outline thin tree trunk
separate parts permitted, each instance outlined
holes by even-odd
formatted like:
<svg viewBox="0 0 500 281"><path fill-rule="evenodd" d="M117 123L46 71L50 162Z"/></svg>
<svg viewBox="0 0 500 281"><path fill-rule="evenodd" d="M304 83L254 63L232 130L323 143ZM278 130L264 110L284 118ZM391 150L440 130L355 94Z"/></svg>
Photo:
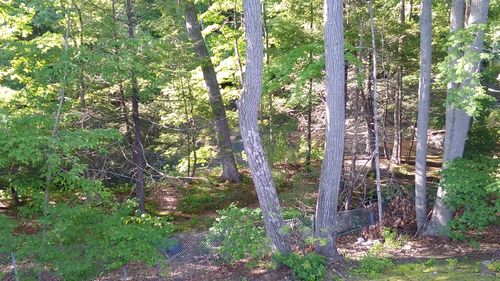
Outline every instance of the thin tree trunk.
<svg viewBox="0 0 500 281"><path fill-rule="evenodd" d="M78 54L80 58L81 55L81 49L84 41L83 28L83 22L81 10L74 0L71 0L72 5L76 11L77 13L79 24L79 32L80 42L78 50ZM83 64L82 60L80 63L79 84L80 82L79 89L79 93L80 107L85 107L85 96L86 88L84 78Z"/></svg>
<svg viewBox="0 0 500 281"><path fill-rule="evenodd" d="M397 73L397 91L394 95L394 116L393 114L394 123L393 146L391 158L391 164L401 164L402 143L401 122L402 99L403 93L403 45L404 41L403 39L403 35L401 35L398 40L398 49L399 63ZM400 18L399 22L401 26L404 26L405 20L405 0L400 0Z"/></svg>
<svg viewBox="0 0 500 281"><path fill-rule="evenodd" d="M375 138L374 129L373 103L373 75L368 75L367 79L366 88L366 93L362 92L364 114L366 125L367 132L366 145L366 152L371 158L371 170L375 172L375 161L373 156L375 146L374 142ZM370 71L373 67L373 51L370 49L368 57L368 64L367 68L366 73L370 73Z"/></svg>
<svg viewBox="0 0 500 281"><path fill-rule="evenodd" d="M132 118L134 130L134 151L133 155L135 167L135 183L136 187L135 190L140 212L145 212L144 193L144 182L143 173L145 166L143 155L144 155L141 140L142 139L139 112L139 90L135 68L133 65L130 73L132 104ZM133 8L131 5L131 0L126 0L127 27L129 39L134 40L135 38L135 21L133 12Z"/></svg>
<svg viewBox="0 0 500 281"><path fill-rule="evenodd" d="M201 27L198 21L195 5L189 1L184 1L186 28L189 36L194 45L195 52L202 62L201 66L206 86L208 91L210 104L215 121L216 138L220 156L223 166L223 171L220 177L220 181L227 181L236 183L240 183L240 176L238 172L231 142L230 133L225 110L215 70L213 65L206 45L201 32Z"/></svg>
<svg viewBox="0 0 500 281"><path fill-rule="evenodd" d="M370 0L370 24L372 36L372 42L373 70L372 74L373 86L373 103L374 133L374 150L373 157L375 161L376 185L377 192L378 210L378 218L380 228L383 224L382 196L381 190L380 175L380 165L379 146L380 148L379 139L379 130L378 126L379 122L378 111L378 103L377 80L377 65L376 36L374 23L373 8L373 0Z"/></svg>
<svg viewBox="0 0 500 281"><path fill-rule="evenodd" d="M67 82L67 78L68 72L67 66L65 63L63 70L62 85L59 90L58 104L56 112L54 118L54 122L52 127L51 136L51 140L55 141L58 131L58 126L61 119L62 112L62 108L64 101L66 93ZM48 213L50 195L50 190L52 183L53 178L51 177L54 169L52 161L47 161L47 174L45 178L44 203L43 201L43 214L45 217ZM66 7L61 3L62 8L66 19L66 27L64 37L63 56L65 60L68 53L70 32L71 24L70 17L67 12ZM45 245L45 237L46 233L45 229L45 225L43 225L42 230L42 244ZM50 151L52 147L49 147L49 154L54 152ZM50 154L45 156L49 158Z"/></svg>
<svg viewBox="0 0 500 281"><path fill-rule="evenodd" d="M336 259L340 257L337 250L336 243L336 222L338 199L340 182L342 175L342 164L344 148L345 97L344 80L344 49L343 26L343 1L335 0L324 0L325 44L326 86L326 123L325 150L320 179L318 196L316 210L316 215L315 236L327 243L318 243L316 250L318 253L326 257Z"/></svg>
<svg viewBox="0 0 500 281"><path fill-rule="evenodd" d="M451 107L447 107L446 118L446 128L445 137L444 156L443 160L445 164L443 168L446 168L446 162L462 157L466 138L470 123L470 118L463 110L455 109ZM443 188L439 187L437 192L436 201L433 210L431 220L426 228L425 234L430 235L448 235L448 223L452 220L454 211L446 205L446 192ZM489 5L489 0L471 0L466 4L470 5L467 10L469 11L466 26L468 28L475 24L481 24L487 21ZM452 32L459 30L463 27L464 18L464 0L453 0L452 5L452 9L450 17L451 29ZM479 30L474 41L467 52L473 52L480 54L483 49L483 40L484 32ZM476 60L466 71L470 73L470 77L480 71L480 60ZM460 85L452 84L448 84L448 94L456 89ZM471 81L470 78L464 81L462 87L467 87Z"/></svg>
<svg viewBox="0 0 500 281"><path fill-rule="evenodd" d="M385 93L384 110L382 126L383 147L384 157L386 160L390 160L390 156L387 145L387 126L388 106L390 97L390 93L391 89L389 81L389 70L386 63L385 56L386 51L385 46L385 42L383 34L381 32L381 60L382 70L384 75L385 89Z"/></svg>
<svg viewBox="0 0 500 281"><path fill-rule="evenodd" d="M247 45L246 55L247 59L243 93L238 104L240 129L244 146L260 206L263 215L266 232L270 239L272 250L279 253L287 254L291 252L291 248L288 235L285 231L285 226L280 208L280 204L273 181L269 164L266 159L258 129L258 115L263 83L263 50L262 37L261 6L259 0L243 0L243 6L244 10L245 34Z"/></svg>
<svg viewBox="0 0 500 281"><path fill-rule="evenodd" d="M363 20L360 21L359 45L358 56L360 63L356 67L356 87L354 99L354 130L351 148L351 154L350 177L349 184L346 198L344 207L346 211L349 209L353 191L357 183L357 173L356 166L357 158L358 136L359 119L360 111L360 93L364 90L363 85L363 60L363 54L364 42L363 38L364 26Z"/></svg>
<svg viewBox="0 0 500 281"><path fill-rule="evenodd" d="M307 140L306 163L306 171L311 173L311 161L312 139L312 114L313 104L312 100L313 88L313 80L311 77L309 80L309 86L307 98ZM314 25L314 10L313 1L311 0L310 3L310 14L309 29L312 37ZM312 45L309 54L309 63L312 64L313 62L313 56Z"/></svg>
<svg viewBox="0 0 500 281"><path fill-rule="evenodd" d="M243 87L243 78L244 80L243 73L243 68L240 55L239 48L238 37L235 37L234 44L234 50L238 67L239 72L239 76L241 87ZM236 31L238 27L237 22L237 0L234 1L233 14L233 27L234 31Z"/></svg>
<svg viewBox="0 0 500 281"><path fill-rule="evenodd" d="M420 75L418 105L417 130L416 161L415 164L415 204L417 227L419 230L425 222L427 210L426 191L426 177L427 167L426 163L427 149L427 142L430 104L431 84L431 52L432 28L431 5L431 0L421 0L420 30Z"/></svg>
<svg viewBox="0 0 500 281"><path fill-rule="evenodd" d="M274 92L270 91L269 90L267 103L268 109L268 142L269 140L268 147L268 160L272 169L273 166L274 158L275 143L274 132L274 113L273 115L274 107L273 108L274 100ZM269 66L270 62L269 45L269 34L267 20L266 1L264 0L261 2L262 8L263 32L264 32L265 56L265 65ZM262 114L262 115L264 119L264 114Z"/></svg>

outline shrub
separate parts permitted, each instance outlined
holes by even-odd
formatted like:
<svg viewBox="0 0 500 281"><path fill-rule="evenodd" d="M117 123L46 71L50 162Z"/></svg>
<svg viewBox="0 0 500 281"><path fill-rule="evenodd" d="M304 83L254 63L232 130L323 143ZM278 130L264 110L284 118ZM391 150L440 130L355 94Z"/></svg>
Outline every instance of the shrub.
<svg viewBox="0 0 500 281"><path fill-rule="evenodd" d="M101 272L117 269L131 262L140 262L151 266L165 263L165 258L158 252L158 247L163 240L173 232L172 224L146 214L140 215L134 215L136 204L129 203L117 206L114 211L104 210L86 205L80 205L73 207L61 204L49 208L48 214L39 221L45 229L45 240L38 236L17 236L19 248L15 249L19 259L30 257L42 264L49 265L60 276L69 281L88 280ZM2 229L2 241L6 237ZM13 235L12 231L9 236Z"/></svg>
<svg viewBox="0 0 500 281"><path fill-rule="evenodd" d="M369 255L367 255L360 260L358 268L354 269L353 272L354 274L362 276L369 278L374 278L380 276L383 271L388 267L393 265L392 259L386 258L382 258L376 257Z"/></svg>
<svg viewBox="0 0 500 281"><path fill-rule="evenodd" d="M486 268L491 271L496 273L500 273L500 261L493 261L487 265Z"/></svg>
<svg viewBox="0 0 500 281"><path fill-rule="evenodd" d="M483 156L472 159L458 159L447 163L446 168L442 172L443 179L440 183L447 192L447 204L460 211L460 216L458 216L450 223L451 235L454 239L464 239L466 231L471 230L481 231L487 226L493 223L497 220L496 214L500 212L500 202L497 197L500 193L500 182L498 178L498 169L500 160Z"/></svg>
<svg viewBox="0 0 500 281"><path fill-rule="evenodd" d="M263 224L262 212L258 209L238 208L235 204L231 204L228 208L218 211L219 216L216 221L210 229L209 239L217 241L222 239L222 244L218 251L225 262L231 263L248 258L252 260L257 260L270 253L270 248Z"/></svg>
<svg viewBox="0 0 500 281"><path fill-rule="evenodd" d="M392 229L387 227L383 227L381 233L381 234L384 239L384 247L393 249L402 247L407 241L409 237L403 236L399 236L397 232L396 231Z"/></svg>
<svg viewBox="0 0 500 281"><path fill-rule="evenodd" d="M296 253L294 253L285 256L281 255L276 255L275 259L279 262L284 264L289 267L292 271L295 278L299 280L306 281L321 281L325 279L326 269L326 260L324 257L314 253L309 253L303 256Z"/></svg>

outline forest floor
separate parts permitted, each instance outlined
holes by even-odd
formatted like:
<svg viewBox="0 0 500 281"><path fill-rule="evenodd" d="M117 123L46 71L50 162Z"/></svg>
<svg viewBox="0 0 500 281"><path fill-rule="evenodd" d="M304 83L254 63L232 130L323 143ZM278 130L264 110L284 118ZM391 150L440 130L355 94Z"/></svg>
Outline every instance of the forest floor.
<svg viewBox="0 0 500 281"><path fill-rule="evenodd" d="M410 199L414 190L409 189L414 180L414 162L412 158L408 162L394 168L393 184L387 180L383 183L393 186L384 194L391 197L393 201L386 208L384 215L388 226L405 235L404 242L396 248L383 247L376 256L391 258L394 264L380 275L367 277L353 271L358 265L360 259L365 256L376 243L384 239L374 227L337 238L338 247L345 260L343 268L339 273L347 280L496 280L492 276L483 273L481 263L485 261L500 260L500 226L489 227L479 240L480 247L476 248L466 242L426 237L411 237L415 231L413 204ZM150 194L150 202L161 215L171 216L179 231L186 232L207 230L216 218L216 210L226 207L232 202L238 202L238 206L258 207L257 199L250 180L249 171L243 171L243 184L233 185L229 188L227 184L212 181L156 187ZM233 265L194 266L175 276L174 280L293 280L293 273L287 268L274 269L270 268L270 260L261 266L249 269L244 261ZM298 208L304 211L313 211L317 193L317 175L304 175L302 165L283 164L273 167L280 173L275 175L278 192L284 208ZM428 183L431 190L435 189L442 163L440 154L428 157ZM360 202L373 195L373 175L368 171L364 176L366 188L358 188L355 195ZM367 158L358 160L359 170L366 169ZM383 167L387 167L389 161L383 160ZM345 164L347 169L350 162L348 158ZM360 237L365 242L359 243ZM386 176L391 174L386 171Z"/></svg>
<svg viewBox="0 0 500 281"><path fill-rule="evenodd" d="M383 239L378 230L373 227L342 236L337 239L338 248L344 259L341 267L331 266L347 280L499 280L484 273L481 263L485 261L500 260L500 226L496 225L487 229L479 241L480 248L475 248L466 242L426 237L412 237L415 230L412 186L414 181L414 160L412 156L408 161L395 167L392 172L388 171L388 160L381 159L384 170L384 197L392 199L384 210L384 220L387 226L398 231L402 242L396 247L378 247L377 256L391 258L393 265L379 274L370 277L356 271L362 258L373 251L374 246L379 242L384 246ZM153 214L170 217L178 233L200 233L208 230L217 216L217 211L235 203L241 207L257 208L258 204L256 194L251 181L251 176L248 170L242 169L242 184L229 184L217 182L216 171L199 171L198 175L201 179L193 180L189 182L177 180L152 184L148 187L147 208ZM258 281L293 280L292 271L286 268L273 268L271 260L267 258L257 267L249 268L248 263L244 261L231 265L197 262L185 265L173 276L167 280L188 281L193 280L253 280ZM273 174L282 205L285 210L293 208L309 213L314 212L314 205L316 201L319 163L315 163L312 173L305 173L303 165L291 164L275 164ZM369 167L369 157L358 158L357 169L361 179L353 194L352 208L357 208L376 197L374 193L374 176ZM129 280L144 280L157 281L166 279L158 277L157 271L139 264L127 265ZM428 194L434 194L442 162L440 154L428 156ZM121 280L122 272L117 271L101 277L96 280ZM130 190L126 189L117 193L117 198L123 200L134 195ZM0 212L6 212L10 209L7 202L0 200ZM345 170L349 171L350 159L346 159ZM337 276L331 270L329 276ZM431 196L429 205L433 206ZM403 147L408 150L408 143ZM339 202L343 202L342 195Z"/></svg>

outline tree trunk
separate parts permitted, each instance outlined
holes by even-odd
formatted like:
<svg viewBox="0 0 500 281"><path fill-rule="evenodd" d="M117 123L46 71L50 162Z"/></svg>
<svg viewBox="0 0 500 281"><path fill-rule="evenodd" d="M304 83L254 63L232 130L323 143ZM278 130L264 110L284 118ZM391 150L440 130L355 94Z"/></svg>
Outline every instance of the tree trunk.
<svg viewBox="0 0 500 281"><path fill-rule="evenodd" d="M287 254L291 252L291 248L288 236L284 230L284 222L280 208L280 204L273 181L269 165L265 156L258 129L258 111L262 94L263 78L263 52L261 10L261 6L259 0L244 0L243 3L244 10L245 34L247 45L246 55L247 61L244 83L243 93L238 104L239 114L240 129L244 146L260 206L262 210L266 232L271 242L271 246L273 251Z"/></svg>
<svg viewBox="0 0 500 281"><path fill-rule="evenodd" d="M145 166L143 148L141 141L142 138L141 133L141 129L139 113L139 90L135 68L132 64L132 68L130 74L131 87L132 105L132 119L134 130L134 147L133 156L135 167L135 183L136 187L135 190L140 212L145 212L144 193L144 182L143 173ZM128 39L135 40L135 23L132 4L131 5L131 0L127 0L126 4Z"/></svg>
<svg viewBox="0 0 500 281"><path fill-rule="evenodd" d="M373 86L372 90L373 94L373 109L374 133L374 143L373 158L375 162L376 183L377 195L378 212L379 226L383 226L382 199L380 177L380 159L379 150L380 146L379 141L379 131L378 126L379 122L378 111L378 103L377 80L377 61L376 40L376 36L374 24L373 7L373 0L370 0L370 23L372 38L372 64L373 68L372 73L372 80Z"/></svg>
<svg viewBox="0 0 500 281"><path fill-rule="evenodd" d="M348 190L345 201L344 209L347 210L349 209L353 191L356 186L357 182L357 172L356 168L357 158L358 136L359 119L360 111L360 94L364 91L363 84L363 55L363 51L364 45L363 34L364 24L362 19L360 22L359 46L358 51L358 58L360 63L356 65L356 87L353 104L354 104L354 130L352 142L351 147L351 160Z"/></svg>
<svg viewBox="0 0 500 281"><path fill-rule="evenodd" d="M340 182L342 175L342 164L344 148L345 97L344 94L344 49L343 26L343 1L337 0L325 0L324 4L325 38L326 91L326 125L325 150L320 179L318 196L316 210L316 215L315 236L325 240L326 244L322 243L318 243L316 250L319 254L329 258L337 259L340 257L337 251L335 238L336 234L335 230L339 189Z"/></svg>
<svg viewBox="0 0 500 281"><path fill-rule="evenodd" d="M312 117L313 101L312 103L313 95L312 97L313 91L313 80L311 77L309 80L309 86L307 98L307 140L306 163L306 171L311 173L311 161L312 139ZM314 10L313 1L310 1L310 14L309 29L311 34L313 34L314 22ZM312 48L309 52L309 63L312 64L313 62L313 53Z"/></svg>
<svg viewBox="0 0 500 281"><path fill-rule="evenodd" d="M240 183L240 176L237 169L230 137L230 133L219 85L217 79L215 70L213 65L206 45L201 32L201 27L198 21L195 5L188 1L184 1L185 9L185 20L188 35L193 43L195 52L201 61L201 66L203 75L208 92L210 104L215 122L216 138L220 156L223 166L223 171L220 177L220 181L227 181L236 183Z"/></svg>
<svg viewBox="0 0 500 281"><path fill-rule="evenodd" d="M398 49L399 63L397 73L397 91L394 96L394 116L393 114L394 121L394 125L393 146L391 158L391 164L401 164L402 144L401 121L401 113L403 90L403 36L401 35L398 41ZM405 22L405 0L400 0L400 25L403 26Z"/></svg>
<svg viewBox="0 0 500 281"><path fill-rule="evenodd" d="M366 125L367 130L366 147L366 152L371 158L371 170L375 171L374 149L375 148L374 139L375 141L374 127L373 104L373 78L372 74L367 76L366 91L366 95L363 91L362 94L364 114ZM373 65L373 51L370 49L367 68L366 73L370 73L370 69L372 69Z"/></svg>
<svg viewBox="0 0 500 281"><path fill-rule="evenodd" d="M462 110L447 107L446 116L446 126L444 152L444 163L462 157L466 138L470 122L469 116ZM431 220L426 228L425 234L430 235L448 235L448 223L452 220L454 211L446 205L446 191L439 186L437 193L436 200L433 210ZM489 5L489 0L470 0L468 9L469 13L466 24L467 28L475 24L481 24L487 21ZM450 16L451 31L453 32L463 28L464 16L464 0L453 0L452 5L452 10ZM472 52L481 53L483 49L483 39L484 33L480 31L467 52ZM480 59L471 65L467 72L472 76L480 71ZM460 86L450 83L448 86L448 93ZM463 87L467 87L471 80L467 79L464 83Z"/></svg>
<svg viewBox="0 0 500 281"><path fill-rule="evenodd" d="M418 102L417 133L416 158L415 167L415 204L417 227L419 230L425 222L427 209L426 192L426 170L427 142L430 104L431 84L431 50L432 27L431 4L431 0L422 0L421 4L420 27L420 76Z"/></svg>

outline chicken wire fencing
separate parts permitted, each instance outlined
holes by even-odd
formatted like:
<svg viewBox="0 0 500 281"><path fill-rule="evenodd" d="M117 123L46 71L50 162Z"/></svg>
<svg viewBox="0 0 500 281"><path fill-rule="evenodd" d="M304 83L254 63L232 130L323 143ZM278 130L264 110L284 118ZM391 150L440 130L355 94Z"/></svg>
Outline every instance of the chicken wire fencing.
<svg viewBox="0 0 500 281"><path fill-rule="evenodd" d="M140 264L130 264L114 271L105 270L102 265L96 264L94 270L94 277L83 279L70 279L75 280L110 281L115 280L139 280L160 281L165 280L172 281L195 280L201 276L209 278L211 272L215 272L224 262L224 258L219 253L225 237L223 235L215 236L206 231L204 232L192 232L180 233L165 239L163 244L159 246L159 250L166 260L167 270L161 266L148 267ZM0 281L61 281L65 279L55 274L50 267L37 263L35 258L18 258L15 253L0 254ZM373 208L361 208L337 213L336 232L339 237L375 224L375 213ZM303 250L309 245L307 240L313 236L314 230L314 217L305 215L292 219L286 220L287 229L294 249ZM78 260L67 260L71 262L77 264ZM168 271L168 276L164 273Z"/></svg>

